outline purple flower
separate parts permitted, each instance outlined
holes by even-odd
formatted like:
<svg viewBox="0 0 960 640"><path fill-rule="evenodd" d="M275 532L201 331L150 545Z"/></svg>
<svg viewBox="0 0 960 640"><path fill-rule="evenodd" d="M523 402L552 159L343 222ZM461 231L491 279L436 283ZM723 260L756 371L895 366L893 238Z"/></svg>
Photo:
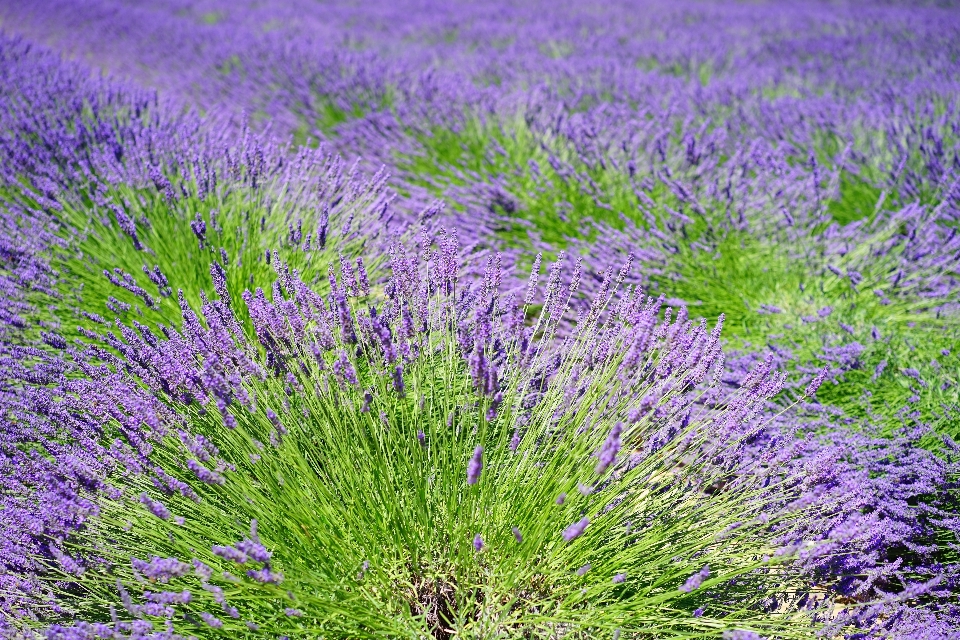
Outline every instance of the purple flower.
<svg viewBox="0 0 960 640"><path fill-rule="evenodd" d="M164 520L168 520L171 516L171 514L167 508L160 502L152 500L146 493L142 493L139 500L144 504L153 515Z"/></svg>
<svg viewBox="0 0 960 640"><path fill-rule="evenodd" d="M212 628L217 629L221 629L223 626L223 622L218 618L211 614L207 612L200 612L200 617L206 624Z"/></svg>
<svg viewBox="0 0 960 640"><path fill-rule="evenodd" d="M393 387L394 389L400 397L404 397L405 389L403 379L403 371L401 366L397 365L394 369L393 374Z"/></svg>
<svg viewBox="0 0 960 640"><path fill-rule="evenodd" d="M913 368L905 368L903 371L904 375L905 375L918 381L918 382L922 387L926 387L927 383L923 379L920 373L917 369Z"/></svg>
<svg viewBox="0 0 960 640"><path fill-rule="evenodd" d="M195 219L190 222L190 226L196 237L198 238L201 248L203 248L205 241L205 235L207 227L206 223L198 211ZM269 253L268 255L268 264L269 262Z"/></svg>
<svg viewBox="0 0 960 640"><path fill-rule="evenodd" d="M612 578L613 584L620 584L626 581L626 573L616 573Z"/></svg>
<svg viewBox="0 0 960 640"><path fill-rule="evenodd" d="M522 543L523 539L522 535L518 527L514 526L512 528L513 535L518 543Z"/></svg>
<svg viewBox="0 0 960 640"><path fill-rule="evenodd" d="M591 569L591 565L592 564L588 563L578 568L576 572L578 576L583 576Z"/></svg>
<svg viewBox="0 0 960 640"><path fill-rule="evenodd" d="M361 257L357 257L356 262L358 278L358 281L360 292L363 296L370 296L370 285L367 272L365 266Z"/></svg>
<svg viewBox="0 0 960 640"><path fill-rule="evenodd" d="M150 580L155 580L162 583L166 583L172 578L182 577L190 571L191 565L182 562L175 558L162 558L155 556L149 562L141 560L135 557L131 559L131 563L134 569Z"/></svg>
<svg viewBox="0 0 960 640"><path fill-rule="evenodd" d="M191 600L191 592L187 590L179 592L164 591L157 593L148 591L144 592L144 597L147 601L165 605L172 604L188 604Z"/></svg>
<svg viewBox="0 0 960 640"><path fill-rule="evenodd" d="M533 302L537 288L540 267L542 258L542 254L538 252L533 264L523 304L528 305Z"/></svg>
<svg viewBox="0 0 960 640"><path fill-rule="evenodd" d="M824 367L811 381L806 388L803 394L808 397L813 397L823 382L828 372L828 368Z"/></svg>
<svg viewBox="0 0 960 640"><path fill-rule="evenodd" d="M481 551L484 547L484 541L479 533L474 536L473 542L473 546L476 551Z"/></svg>
<svg viewBox="0 0 960 640"><path fill-rule="evenodd" d="M480 477L483 466L483 459L482 461L483 450L483 446L477 446L474 451L473 455L468 464L467 469L467 481L468 485L473 485L477 483Z"/></svg>
<svg viewBox="0 0 960 640"><path fill-rule="evenodd" d="M345 382L354 385L358 384L356 372L346 352L341 350L338 358L333 365L333 370L341 382Z"/></svg>
<svg viewBox="0 0 960 640"><path fill-rule="evenodd" d="M143 246L139 241L134 220L119 206L113 205L112 206L118 224L121 230L133 240L134 246L138 251L143 250Z"/></svg>
<svg viewBox="0 0 960 640"><path fill-rule="evenodd" d="M225 559L242 565L248 561L248 557L246 553L232 546L213 545L211 549L213 554Z"/></svg>
<svg viewBox="0 0 960 640"><path fill-rule="evenodd" d="M620 437L623 427L623 422L617 422L612 428L600 450L597 454L598 462L595 468L595 473L602 474L612 465L621 446Z"/></svg>
<svg viewBox="0 0 960 640"><path fill-rule="evenodd" d="M187 466L197 477L201 481L208 484L221 485L225 484L225 478L220 474L208 469L195 460L191 459L187 461Z"/></svg>
<svg viewBox="0 0 960 640"><path fill-rule="evenodd" d="M702 583L710 574L709 566L705 565L700 571L690 576L680 588L680 591L687 593L691 592L699 588Z"/></svg>
<svg viewBox="0 0 960 640"><path fill-rule="evenodd" d="M871 379L872 381L876 381L884 371L887 365L887 360L883 360L876 365L874 373Z"/></svg>
<svg viewBox="0 0 960 640"><path fill-rule="evenodd" d="M214 289L220 301L229 306L231 301L227 284L227 277L224 269L219 262L214 261L210 266L210 272Z"/></svg>
<svg viewBox="0 0 960 640"><path fill-rule="evenodd" d="M590 523L589 517L585 517L580 520L570 525L561 533L565 541L570 542L581 536L586 528Z"/></svg>
<svg viewBox="0 0 960 640"><path fill-rule="evenodd" d="M267 567L257 570L250 569L246 573L247 576L257 582L264 584L279 584L283 581L284 577L281 573L275 572Z"/></svg>

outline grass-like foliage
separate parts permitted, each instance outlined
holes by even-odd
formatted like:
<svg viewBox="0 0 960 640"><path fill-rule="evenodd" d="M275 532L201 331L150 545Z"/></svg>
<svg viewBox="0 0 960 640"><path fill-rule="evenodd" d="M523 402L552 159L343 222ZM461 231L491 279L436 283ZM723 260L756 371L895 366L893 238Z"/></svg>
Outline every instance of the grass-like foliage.
<svg viewBox="0 0 960 640"><path fill-rule="evenodd" d="M745 466L739 453L763 429L757 414L783 383L782 376L763 365L729 398L711 392L723 364L718 327L661 318L658 302L621 286L612 270L589 311L559 345L552 338L580 278L561 288L561 263L552 266L541 313L527 324L523 306L498 296L499 268L492 260L481 283L458 281L455 241L441 234L436 251L422 236L416 252L394 246L385 299L378 299L348 262L324 298L302 283L297 272L279 264L271 301L261 290L243 295L259 344L246 339L230 296L204 304L199 317L184 303L182 331L122 330L122 358L80 341L66 350L69 367L86 375L48 390L56 409L129 438L114 448L114 466L96 500L99 516L70 538L52 542L43 574L59 595L60 608L32 624L64 623L50 638L80 638L99 629L154 629L201 637L257 637L258 629L298 638L345 637L630 638L775 635L806 638L816 610L804 591L796 554L815 555L822 546L797 536L813 501L772 452ZM536 272L530 281L525 305L539 298ZM130 438L132 425L148 428L143 439Z"/></svg>

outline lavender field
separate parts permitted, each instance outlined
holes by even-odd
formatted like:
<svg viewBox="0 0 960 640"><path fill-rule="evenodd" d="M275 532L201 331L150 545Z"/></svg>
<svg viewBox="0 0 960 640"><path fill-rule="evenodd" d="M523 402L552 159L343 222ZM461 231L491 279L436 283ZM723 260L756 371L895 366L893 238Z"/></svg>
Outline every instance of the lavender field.
<svg viewBox="0 0 960 640"><path fill-rule="evenodd" d="M951 3L667 1L207 0L0 0L0 639L33 640L263 638L284 639L937 639L960 638L960 10Z"/></svg>

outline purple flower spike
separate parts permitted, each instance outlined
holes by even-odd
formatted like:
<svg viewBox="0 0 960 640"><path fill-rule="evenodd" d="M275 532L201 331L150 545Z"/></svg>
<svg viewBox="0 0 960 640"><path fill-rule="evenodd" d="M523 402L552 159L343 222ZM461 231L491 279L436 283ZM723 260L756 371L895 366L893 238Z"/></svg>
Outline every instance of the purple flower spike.
<svg viewBox="0 0 960 640"><path fill-rule="evenodd" d="M518 431L515 430L510 442L510 448L512 452L516 452L520 444L520 437Z"/></svg>
<svg viewBox="0 0 960 640"><path fill-rule="evenodd" d="M588 517L585 517L577 522L572 524L565 529L562 534L565 541L570 542L581 536L588 525L589 525L590 521Z"/></svg>
<svg viewBox="0 0 960 640"><path fill-rule="evenodd" d="M512 531L515 538L518 543L522 543L523 539L522 535L518 527L514 526L513 528L512 526Z"/></svg>
<svg viewBox="0 0 960 640"><path fill-rule="evenodd" d="M592 564L588 563L579 568L576 572L578 576L583 576L591 569L591 565Z"/></svg>
<svg viewBox="0 0 960 640"><path fill-rule="evenodd" d="M175 558L162 558L155 556L148 562L132 557L131 562L133 568L149 580L155 580L162 583L166 583L173 578L182 577L191 569L191 565L182 562Z"/></svg>
<svg viewBox="0 0 960 640"><path fill-rule="evenodd" d="M282 573L272 571L267 566L259 570L255 570L251 569L246 572L246 575L255 581L264 584L280 584L283 580L284 577Z"/></svg>
<svg viewBox="0 0 960 640"><path fill-rule="evenodd" d="M223 622L219 619L211 614L206 612L201 612L199 615L204 622L209 626L215 629L219 629L223 627Z"/></svg>
<svg viewBox="0 0 960 640"><path fill-rule="evenodd" d="M704 579L706 579L710 574L709 566L707 564L698 572L689 577L684 584L680 587L680 591L687 593L694 591L700 587Z"/></svg>
<svg viewBox="0 0 960 640"><path fill-rule="evenodd" d="M620 437L623 427L623 422L617 422L612 429L597 455L599 460L594 471L598 474L602 474L612 465L621 446Z"/></svg>
<svg viewBox="0 0 960 640"><path fill-rule="evenodd" d="M341 381L353 385L358 384L356 372L346 352L341 350L338 359L334 362L333 367L334 372Z"/></svg>
<svg viewBox="0 0 960 640"><path fill-rule="evenodd" d="M478 482L483 466L483 462L482 458L483 450L483 446L477 446L467 468L467 483L472 486Z"/></svg>
<svg viewBox="0 0 960 640"><path fill-rule="evenodd" d="M238 564L243 564L248 561L248 557L246 553L236 548L229 546L214 545L211 550L213 554L223 558L234 562Z"/></svg>
<svg viewBox="0 0 960 640"><path fill-rule="evenodd" d="M473 541L473 546L476 552L481 551L484 547L484 542L480 534L476 534Z"/></svg>
<svg viewBox="0 0 960 640"><path fill-rule="evenodd" d="M615 584L619 584L623 583L626 579L626 574L624 573L618 573L613 576L612 581Z"/></svg>
<svg viewBox="0 0 960 640"><path fill-rule="evenodd" d="M876 381L883 373L887 365L887 360L883 360L875 367L875 371L871 379L872 381Z"/></svg>
<svg viewBox="0 0 960 640"><path fill-rule="evenodd" d="M167 508L160 502L152 500L146 493L142 493L139 500L144 504L153 515L164 520L168 520L171 516L171 514Z"/></svg>
<svg viewBox="0 0 960 640"><path fill-rule="evenodd" d="M827 367L824 367L814 378L808 385L805 390L804 395L808 397L813 397L823 382L826 376L828 371Z"/></svg>

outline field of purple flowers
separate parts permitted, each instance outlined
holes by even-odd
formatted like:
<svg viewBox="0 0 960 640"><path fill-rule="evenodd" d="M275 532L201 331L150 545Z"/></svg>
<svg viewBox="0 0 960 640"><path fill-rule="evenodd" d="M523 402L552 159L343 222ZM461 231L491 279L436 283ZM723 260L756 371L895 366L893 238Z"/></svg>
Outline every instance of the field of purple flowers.
<svg viewBox="0 0 960 640"><path fill-rule="evenodd" d="M0 638L49 640L234 638L639 639L672 638L960 638L960 8L948 3L727 1L485 2L294 0L0 0Z"/></svg>

